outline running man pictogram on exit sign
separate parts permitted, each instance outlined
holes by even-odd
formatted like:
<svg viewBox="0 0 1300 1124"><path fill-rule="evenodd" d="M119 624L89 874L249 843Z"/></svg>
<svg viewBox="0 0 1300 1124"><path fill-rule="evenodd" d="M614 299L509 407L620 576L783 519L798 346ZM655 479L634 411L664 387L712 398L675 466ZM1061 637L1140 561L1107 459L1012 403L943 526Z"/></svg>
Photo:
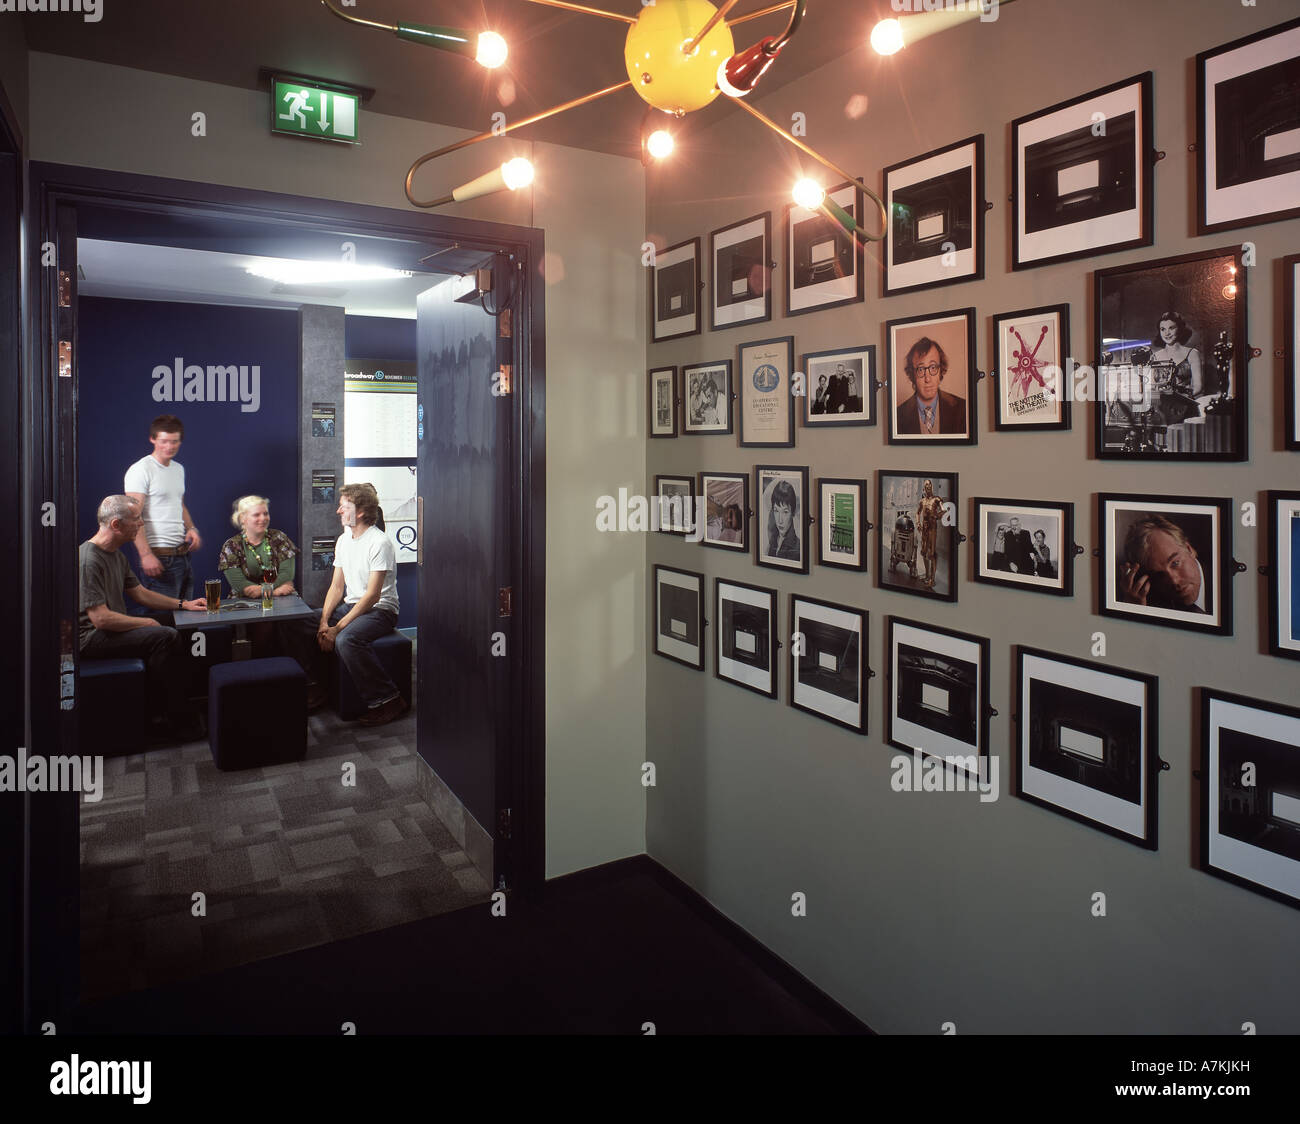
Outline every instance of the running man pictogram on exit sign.
<svg viewBox="0 0 1300 1124"><path fill-rule="evenodd" d="M358 115L360 99L358 94L295 79L276 77L272 84L272 118L271 127L273 132L348 143L358 143Z"/></svg>

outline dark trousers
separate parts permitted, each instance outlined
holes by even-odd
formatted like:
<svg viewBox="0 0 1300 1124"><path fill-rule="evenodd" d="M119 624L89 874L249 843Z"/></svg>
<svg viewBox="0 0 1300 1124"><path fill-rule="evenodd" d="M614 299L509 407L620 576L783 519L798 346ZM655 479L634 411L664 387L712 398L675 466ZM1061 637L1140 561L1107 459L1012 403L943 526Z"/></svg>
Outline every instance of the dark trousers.
<svg viewBox="0 0 1300 1124"><path fill-rule="evenodd" d="M180 715L187 712L189 701L186 695L183 676L186 666L183 661L187 655L180 646L178 633L173 627L160 626L138 628L120 632L92 630L81 647L81 660L139 658L145 662L151 713L155 715Z"/></svg>
<svg viewBox="0 0 1300 1124"><path fill-rule="evenodd" d="M141 583L147 589L160 593L169 598L189 600L193 597L193 576L190 555L183 555L158 557L163 569L159 577L150 577L141 573ZM129 601L127 607L128 614L138 616L153 616L157 619L162 619L156 610L151 610L133 601Z"/></svg>
<svg viewBox="0 0 1300 1124"><path fill-rule="evenodd" d="M335 651L369 707L376 707L401 693L373 652L372 646L375 640L393 631L397 621L397 614L389 609L374 608L355 619L335 637ZM296 660L312 682L322 683L324 679L322 659L325 655L320 649L316 636L320 618L285 621L279 624L280 639L286 653ZM334 625L352 609L350 605L340 604L331 615L329 624Z"/></svg>

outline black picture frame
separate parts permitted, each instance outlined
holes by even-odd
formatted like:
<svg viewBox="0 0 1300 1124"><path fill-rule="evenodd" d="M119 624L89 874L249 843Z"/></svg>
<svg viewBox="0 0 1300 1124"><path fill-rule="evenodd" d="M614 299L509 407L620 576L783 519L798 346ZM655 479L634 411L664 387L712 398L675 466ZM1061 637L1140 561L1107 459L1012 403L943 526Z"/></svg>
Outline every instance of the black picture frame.
<svg viewBox="0 0 1300 1124"><path fill-rule="evenodd" d="M1094 272L1096 384L1094 418L1094 453L1100 459L1176 461L1242 461L1248 457L1248 401L1247 274L1240 245L1137 263ZM1184 308L1170 307L1171 293Z"/></svg>
<svg viewBox="0 0 1300 1124"><path fill-rule="evenodd" d="M1294 94L1300 75L1300 19L1294 19L1196 55L1197 169L1197 235L1201 235L1300 217L1300 206L1292 202L1300 197L1300 152L1284 151L1269 155L1270 138L1300 130L1300 104Z"/></svg>
<svg viewBox="0 0 1300 1124"><path fill-rule="evenodd" d="M711 330L717 331L771 320L771 289L772 253L771 212L762 212L710 232Z"/></svg>
<svg viewBox="0 0 1300 1124"><path fill-rule="evenodd" d="M989 726L991 715L989 676L990 640L925 622L891 615L887 622L886 649L886 741L891 747L944 760L947 765L971 777L990 778ZM975 768L967 764L973 757Z"/></svg>
<svg viewBox="0 0 1300 1124"><path fill-rule="evenodd" d="M1300 450L1300 253L1282 258L1283 277L1284 363L1283 369L1284 389L1284 447L1290 450Z"/></svg>
<svg viewBox="0 0 1300 1124"><path fill-rule="evenodd" d="M805 429L817 429L858 426L873 426L877 424L876 392L878 388L875 345L867 345L802 354L804 392L802 396L802 424Z"/></svg>
<svg viewBox="0 0 1300 1124"><path fill-rule="evenodd" d="M933 472L908 472L881 470L876 473L876 509L879 548L876 587L952 603L957 601L957 551L960 539L957 523L959 510L957 473ZM918 503L924 496L924 483L931 481L933 494L941 501L942 512L936 532L935 582L926 584L921 528L916 517ZM908 580L904 582L900 569L906 567ZM943 523L943 513L951 520L950 526Z"/></svg>
<svg viewBox="0 0 1300 1124"><path fill-rule="evenodd" d="M698 671L704 670L704 631L706 624L704 612L705 579L702 573L656 564L653 570L654 581L651 598L650 633L654 640L655 654Z"/></svg>
<svg viewBox="0 0 1300 1124"><path fill-rule="evenodd" d="M790 595L790 635L788 673L790 706L861 735L868 734L869 707L867 686L874 675L867 663L869 651L869 613L865 610L799 595Z"/></svg>
<svg viewBox="0 0 1300 1124"><path fill-rule="evenodd" d="M681 368L682 432L683 436L705 436L734 433L734 395L732 375L732 360L725 359L685 365ZM712 383L713 391L706 393L698 389ZM715 421L702 420L714 415Z"/></svg>
<svg viewBox="0 0 1300 1124"><path fill-rule="evenodd" d="M655 486L654 498L657 529L658 533L687 537L694 530L695 488L695 475L656 474L654 478ZM665 494L665 485L674 486L672 494ZM678 499L678 503L672 503L674 496ZM679 488L685 486L684 492Z"/></svg>
<svg viewBox="0 0 1300 1124"><path fill-rule="evenodd" d="M1300 907L1300 708L1204 687L1199 689L1201 729L1200 870L1293 907Z"/></svg>
<svg viewBox="0 0 1300 1124"><path fill-rule="evenodd" d="M698 475L698 495L702 500L702 509L706 524L700 540L703 546L743 554L749 553L749 527L751 515L749 507L749 473L701 471ZM722 521L717 532L713 532L712 521L716 518ZM727 536L738 533L738 537L729 541ZM731 509L739 510L729 515Z"/></svg>
<svg viewBox="0 0 1300 1124"><path fill-rule="evenodd" d="M872 526L867 518L868 482L865 478L822 477L817 480L818 509L817 560L819 565L865 573L868 568L868 533ZM850 496L851 518L845 521L844 503L834 504L833 500L844 495Z"/></svg>
<svg viewBox="0 0 1300 1124"><path fill-rule="evenodd" d="M718 577L715 581L715 677L772 699L777 697L778 683L777 654L779 646L776 590Z"/></svg>
<svg viewBox="0 0 1300 1124"><path fill-rule="evenodd" d="M1158 680L1155 676L1020 645L1016 649L1016 689L1013 701L1013 718L1016 724L1015 796L1147 850L1158 850L1158 779L1163 768L1158 745Z"/></svg>
<svg viewBox="0 0 1300 1124"><path fill-rule="evenodd" d="M1300 491L1270 490L1267 494L1268 516L1268 593L1269 649L1271 655L1300 660Z"/></svg>
<svg viewBox="0 0 1300 1124"><path fill-rule="evenodd" d="M786 316L795 316L864 301L863 251L859 240L821 210L809 210L792 201L785 205L783 213L786 252L785 291ZM827 191L827 197L860 223L861 219L861 193L853 182L845 182Z"/></svg>
<svg viewBox="0 0 1300 1124"><path fill-rule="evenodd" d="M703 321L701 306L702 289L700 257L702 240L697 236L656 252L653 259L649 290L651 343L701 334Z"/></svg>
<svg viewBox="0 0 1300 1124"><path fill-rule="evenodd" d="M1068 430L1071 426L1071 403L1073 391L1070 378L1070 304L1057 304L998 314L992 318L994 338L994 360L992 371L994 402L991 418L994 430L1002 432L1022 432L1052 430Z"/></svg>
<svg viewBox="0 0 1300 1124"><path fill-rule="evenodd" d="M884 249L883 296L984 279L984 135L979 134L884 168L884 193L889 223Z"/></svg>
<svg viewBox="0 0 1300 1124"><path fill-rule="evenodd" d="M893 445L973 445L977 443L977 372L974 307L968 307L933 314L894 319L886 322L888 380L887 443ZM931 364L946 360L947 368L940 373L936 393L937 411L933 419L939 426L938 432L922 433L918 409L919 399L915 383L905 370L910 349L928 339L932 345L917 361L938 353L940 359L930 359ZM959 387L964 401L953 390ZM956 427L960 415L962 429Z"/></svg>
<svg viewBox="0 0 1300 1124"><path fill-rule="evenodd" d="M807 466L773 465L756 465L754 469L755 483L754 493L755 505L754 554L756 565L805 575L809 573L811 552L809 538L811 518L809 514L809 470ZM791 484L796 477L800 482L795 496L799 509L792 513L790 524L784 533L780 530L773 507L786 506L773 504L771 492L781 483ZM792 531L797 539L798 559L790 557L791 543L788 537ZM776 549L772 551L767 548L774 545Z"/></svg>
<svg viewBox="0 0 1300 1124"><path fill-rule="evenodd" d="M1074 503L980 497L973 497L974 531L970 537L975 546L972 577L975 581L1013 589L1069 597L1073 596L1074 542ZM1008 524L1016 518L1023 524L1017 529L1024 538L1014 544L1008 541L1013 530ZM997 531L1005 520L1008 525L1004 551L998 551Z"/></svg>
<svg viewBox="0 0 1300 1124"><path fill-rule="evenodd" d="M666 438L676 438L679 434L677 402L678 398L677 384L678 368L674 366L649 368L647 375L647 423L648 436L653 439ZM667 402L662 401L665 388L667 393ZM664 413L665 404L667 417Z"/></svg>
<svg viewBox="0 0 1300 1124"><path fill-rule="evenodd" d="M1018 118L1012 124L1012 269L1016 271L1150 245L1154 238L1154 142L1152 138L1153 74L1148 71Z"/></svg>
<svg viewBox="0 0 1300 1124"><path fill-rule="evenodd" d="M1232 556L1233 503L1229 498L1206 498L1194 501L1163 495L1098 493L1099 549L1098 614L1225 636L1233 634L1232 581L1237 568ZM1159 516L1179 527L1202 569L1198 587L1207 605L1204 612L1168 604L1179 596L1168 576L1158 577L1159 571L1138 570L1138 580L1146 579L1148 600L1154 595L1162 604L1139 604L1121 598L1121 568L1137 567L1121 557L1125 552L1124 541L1131 526L1151 516ZM1159 542L1170 551L1163 574L1173 567L1190 574L1186 552L1176 540L1172 544ZM1213 552L1208 567L1203 557L1206 550Z"/></svg>
<svg viewBox="0 0 1300 1124"><path fill-rule="evenodd" d="M739 417L739 443L741 447L768 448L793 447L795 443L795 409L792 388L794 345L793 335L738 344L737 373L737 401Z"/></svg>

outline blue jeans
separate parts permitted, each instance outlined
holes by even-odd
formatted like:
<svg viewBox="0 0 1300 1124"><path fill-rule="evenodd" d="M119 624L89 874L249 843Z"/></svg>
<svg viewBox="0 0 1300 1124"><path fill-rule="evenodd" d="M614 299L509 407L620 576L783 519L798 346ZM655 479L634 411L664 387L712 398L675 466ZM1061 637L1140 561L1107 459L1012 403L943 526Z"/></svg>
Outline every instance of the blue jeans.
<svg viewBox="0 0 1300 1124"><path fill-rule="evenodd" d="M336 654L351 676L358 692L370 708L374 708L400 695L398 687L387 673L372 649L372 642L394 630L398 617L393 610L376 607L356 618L336 636L335 645ZM334 625L353 608L345 603L338 606L331 615L329 624Z"/></svg>
<svg viewBox="0 0 1300 1124"><path fill-rule="evenodd" d="M145 576L141 580L146 588L172 598L190 600L193 596L193 577L190 556L187 554L157 558L164 571L156 578Z"/></svg>

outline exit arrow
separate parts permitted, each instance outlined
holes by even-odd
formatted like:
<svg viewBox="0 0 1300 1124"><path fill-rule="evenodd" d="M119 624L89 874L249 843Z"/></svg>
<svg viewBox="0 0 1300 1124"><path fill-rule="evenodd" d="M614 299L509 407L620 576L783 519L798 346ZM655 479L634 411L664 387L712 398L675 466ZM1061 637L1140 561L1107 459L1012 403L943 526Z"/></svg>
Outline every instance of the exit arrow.
<svg viewBox="0 0 1300 1124"><path fill-rule="evenodd" d="M329 94L325 91L321 91L321 100L320 119L318 126L322 132L329 130L330 126L327 119L328 102Z"/></svg>

